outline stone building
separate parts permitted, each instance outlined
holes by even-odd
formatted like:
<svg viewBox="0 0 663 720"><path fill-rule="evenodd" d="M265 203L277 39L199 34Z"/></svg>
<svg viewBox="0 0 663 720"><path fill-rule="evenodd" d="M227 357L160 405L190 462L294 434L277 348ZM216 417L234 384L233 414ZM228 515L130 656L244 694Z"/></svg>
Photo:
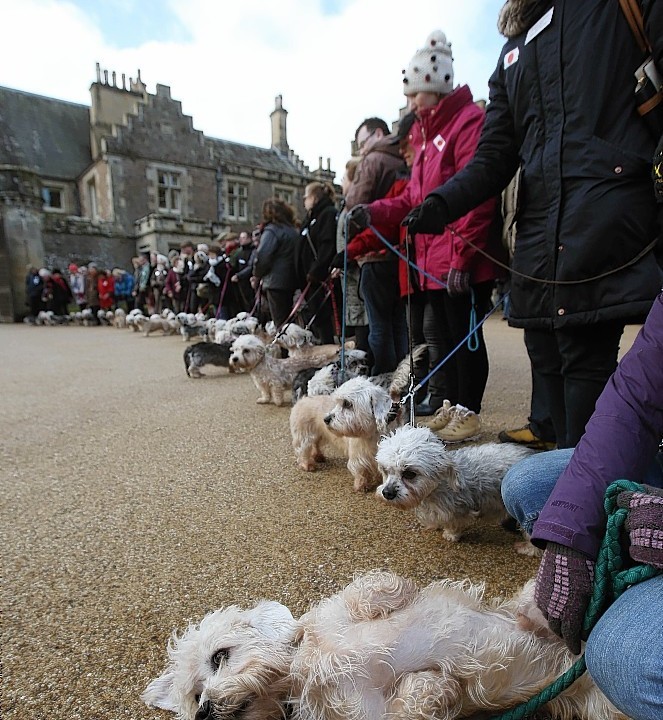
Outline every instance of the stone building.
<svg viewBox="0 0 663 720"><path fill-rule="evenodd" d="M334 181L329 159L312 172L289 146L286 129L287 113L278 95L271 115L272 147L262 148L209 137L194 128L192 118L182 113L181 103L171 97L169 86L157 84L155 94L150 94L140 76L127 82L124 73L118 86L115 72L102 71L97 64L97 79L91 86L90 107L0 87L0 320L10 321L24 314L24 281L27 265L66 267L68 263L98 262L101 266L131 268L131 257L141 251L155 250L164 254L184 241L207 242L221 232L251 229L260 219L263 201L274 195L290 203L302 215L304 186L311 180Z"/></svg>

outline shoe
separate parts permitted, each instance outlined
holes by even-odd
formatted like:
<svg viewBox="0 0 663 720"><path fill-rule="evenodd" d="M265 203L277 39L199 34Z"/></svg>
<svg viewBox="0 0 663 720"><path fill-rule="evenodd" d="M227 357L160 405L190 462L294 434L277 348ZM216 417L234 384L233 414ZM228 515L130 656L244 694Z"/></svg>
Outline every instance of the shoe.
<svg viewBox="0 0 663 720"><path fill-rule="evenodd" d="M481 421L479 416L472 411L460 405L456 405L454 413L448 424L437 434L445 443L458 443L475 437L479 434L481 427Z"/></svg>
<svg viewBox="0 0 663 720"><path fill-rule="evenodd" d="M438 408L430 403L427 399L415 406L415 416L429 416L434 415Z"/></svg>
<svg viewBox="0 0 663 720"><path fill-rule="evenodd" d="M555 449L557 443L545 441L533 433L529 424L521 428L510 430L500 432L498 436L499 441L503 443L511 443L520 444L532 449L544 451Z"/></svg>
<svg viewBox="0 0 663 720"><path fill-rule="evenodd" d="M429 428L434 431L439 431L446 427L455 413L456 409L456 405L452 406L449 400L445 399L442 406L437 410L431 419L422 423L423 426Z"/></svg>

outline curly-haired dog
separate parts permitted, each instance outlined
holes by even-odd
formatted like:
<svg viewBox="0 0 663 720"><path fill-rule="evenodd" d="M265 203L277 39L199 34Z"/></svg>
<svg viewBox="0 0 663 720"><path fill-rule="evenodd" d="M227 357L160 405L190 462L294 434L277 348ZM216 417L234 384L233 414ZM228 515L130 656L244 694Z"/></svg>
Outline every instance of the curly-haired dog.
<svg viewBox="0 0 663 720"><path fill-rule="evenodd" d="M169 664L162 676L151 682L141 697L147 704L177 712L182 720L263 719L293 717L302 720L381 720L388 718L407 720L469 718L488 710L491 716L530 698L572 666L575 659L562 641L551 633L533 601L533 580L517 596L505 602L486 602L482 585L444 580L420 589L412 582L388 572L374 571L358 577L340 592L320 602L296 622L285 607L276 603L260 603L254 610L242 611L235 606L211 614L180 636L175 635L168 648ZM542 709L551 720L624 720L586 674Z"/></svg>
<svg viewBox="0 0 663 720"><path fill-rule="evenodd" d="M242 335L233 342L229 362L231 368L249 371L256 386L260 393L257 403L262 404L272 403L278 406L283 405L285 392L290 389L297 373L301 370L326 360L315 356L308 358L277 358L270 356L263 341L255 335Z"/></svg>
<svg viewBox="0 0 663 720"><path fill-rule="evenodd" d="M306 395L329 395L340 384L341 364L340 359L319 368L310 368L299 372L293 381L292 396L293 404L302 397ZM346 351L344 359L344 380L359 376L368 376L370 368L367 359L367 352L360 350L352 349Z"/></svg>
<svg viewBox="0 0 663 720"><path fill-rule="evenodd" d="M378 445L376 459L383 481L376 492L379 498L395 507L406 510L413 509L418 520L425 529L441 529L445 540L458 541L466 528L479 518L501 520L508 518L500 492L502 478L512 466L535 451L510 443L490 443L446 451L443 441L428 428L405 425L382 439Z"/></svg>
<svg viewBox="0 0 663 720"><path fill-rule="evenodd" d="M379 438L390 429L397 427L403 420L403 410L401 406L395 406L388 391L372 383L368 378L356 377L344 383L333 392L331 396L314 396L300 399L312 408L318 405L318 410L311 409L310 415L323 414L323 425L329 433L348 440L348 469L353 477L355 491L369 491L375 489L379 482L380 475L375 459L375 454ZM299 432L310 430L310 426L302 428L298 425L291 422L291 430L293 437L293 446L300 449L298 460L305 455L306 448L314 444L314 432L309 438L303 438ZM313 431L317 431L322 427L318 421ZM292 412L298 408L296 404Z"/></svg>
<svg viewBox="0 0 663 720"><path fill-rule="evenodd" d="M186 371L188 376L194 378L204 377L204 375L201 370L205 365L212 365L218 367L227 367L230 373L235 371L229 364L231 342L220 343L212 342L198 342L185 348L183 356Z"/></svg>

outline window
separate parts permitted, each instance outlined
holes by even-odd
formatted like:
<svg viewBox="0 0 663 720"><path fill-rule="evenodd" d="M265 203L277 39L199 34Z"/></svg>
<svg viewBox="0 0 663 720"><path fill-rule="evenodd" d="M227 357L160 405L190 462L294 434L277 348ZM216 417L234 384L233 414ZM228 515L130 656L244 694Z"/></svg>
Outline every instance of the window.
<svg viewBox="0 0 663 720"><path fill-rule="evenodd" d="M290 189L282 188L274 188L274 197L290 205L293 205L293 191Z"/></svg>
<svg viewBox="0 0 663 720"><path fill-rule="evenodd" d="M157 174L158 176L158 207L160 211L177 213L181 213L181 177L180 173L159 170Z"/></svg>
<svg viewBox="0 0 663 720"><path fill-rule="evenodd" d="M94 220L98 219L97 196L96 191L96 187L94 179L88 182L87 187L88 194L89 214L90 219Z"/></svg>
<svg viewBox="0 0 663 720"><path fill-rule="evenodd" d="M48 187L42 187L42 196L44 203L44 208L54 210L61 211L65 211L64 202L64 188Z"/></svg>
<svg viewBox="0 0 663 720"><path fill-rule="evenodd" d="M227 192L227 214L228 218L238 220L248 220L248 185L238 182L229 181Z"/></svg>

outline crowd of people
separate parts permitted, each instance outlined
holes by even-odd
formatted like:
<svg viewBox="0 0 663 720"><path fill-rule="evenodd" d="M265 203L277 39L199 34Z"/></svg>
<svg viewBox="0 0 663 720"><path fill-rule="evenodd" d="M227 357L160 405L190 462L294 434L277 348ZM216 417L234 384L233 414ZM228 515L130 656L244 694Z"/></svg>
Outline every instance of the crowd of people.
<svg viewBox="0 0 663 720"><path fill-rule="evenodd" d="M663 432L662 333L660 241L663 200L663 121L635 110L633 71L642 64L643 54L618 3L529 0L508 0L497 24L506 40L489 83L490 98L485 110L466 85L455 85L451 45L442 31L433 31L403 70L402 83L408 111L393 134L382 118L369 117L358 123L355 138L358 155L347 162L339 203L332 186L314 181L305 188L303 221L282 199L265 201L261 226L233 241L197 246L187 243L171 254L136 257L134 272L70 266L68 278L61 271L30 268L26 284L32 314L45 304L60 312L71 302L99 308L125 302L129 308L206 310L224 318L243 310L262 312L280 326L298 312L322 343L339 336L339 306L343 307L346 332L369 356L373 373L390 372L407 353L409 344L425 344L429 352L416 376L429 379L417 398L417 414L448 443L476 436L490 364L481 328L470 334L490 307L494 285L509 280L508 324L523 329L532 382L531 416L526 427L501 433L500 439L560 453L541 453L514 470L505 483L506 507L546 550L537 582L537 600L553 628L579 651L581 611L587 606L572 584L588 585L602 527L602 491L619 476L663 486L661 455L656 453ZM663 648L654 662L638 663L647 678L647 696L630 682L610 689L611 657L600 651L612 642L605 627L595 642L596 679L605 678L606 693L638 720L660 719L663 705ZM644 26L654 60L663 68L663 4L644 0ZM510 258L503 240L500 196L517 180L516 241ZM661 611L660 578L621 603L652 619ZM659 568L663 527L660 495L653 493L643 520ZM618 350L625 324L644 321L653 305L652 315L624 367L617 369ZM611 622L635 639L617 647L645 648L650 636L612 616ZM450 404L468 409L449 424L443 409ZM652 157L654 161L655 193L651 188Z"/></svg>

